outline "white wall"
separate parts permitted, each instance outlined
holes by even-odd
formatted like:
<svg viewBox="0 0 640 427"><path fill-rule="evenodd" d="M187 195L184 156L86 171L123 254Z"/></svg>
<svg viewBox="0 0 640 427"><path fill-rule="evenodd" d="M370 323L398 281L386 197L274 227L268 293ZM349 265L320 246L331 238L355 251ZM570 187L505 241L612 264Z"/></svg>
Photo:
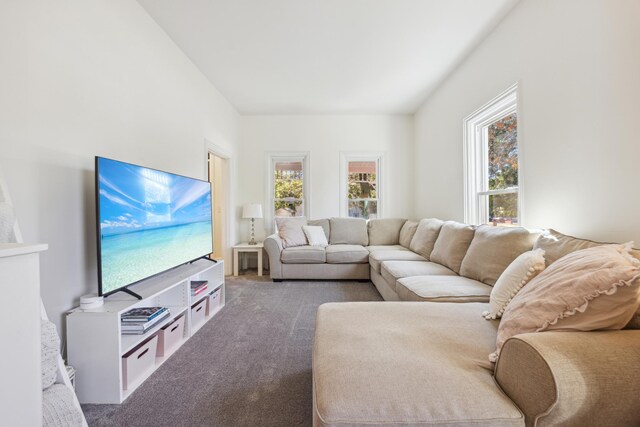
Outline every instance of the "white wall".
<svg viewBox="0 0 640 427"><path fill-rule="evenodd" d="M434 216L463 220L462 119L518 80L521 88L519 127L521 147L524 202L524 226L551 227L563 232L589 238L613 241L640 240L640 199L636 190L640 152L638 129L640 122L640 2L632 0L523 0L421 107L415 116L416 152L416 217Z"/></svg>
<svg viewBox="0 0 640 427"><path fill-rule="evenodd" d="M91 1L73 0L52 1L2 2L0 8L0 147L0 165L13 198L25 241L49 243L49 251L42 256L42 296L51 318L60 326L63 312L77 304L79 295L97 291L94 193L94 155L105 156L199 178L206 178L205 139L236 154L239 115L136 2L128 0Z"/></svg>
<svg viewBox="0 0 640 427"><path fill-rule="evenodd" d="M241 160L238 165L239 177L238 206L248 203L261 203L268 209L265 182L267 175L266 153L281 151L308 151L310 155L311 184L310 193L311 212L307 216L314 219L340 216L339 192L340 151L375 151L384 153L383 185L386 191L383 197L384 217L408 217L413 211L412 151L413 139L413 121L411 116L397 115L344 115L338 116L328 115L294 116L242 116L241 121ZM239 238L246 240L249 228L248 220L242 220ZM256 221L256 236L261 239L265 236L264 224Z"/></svg>

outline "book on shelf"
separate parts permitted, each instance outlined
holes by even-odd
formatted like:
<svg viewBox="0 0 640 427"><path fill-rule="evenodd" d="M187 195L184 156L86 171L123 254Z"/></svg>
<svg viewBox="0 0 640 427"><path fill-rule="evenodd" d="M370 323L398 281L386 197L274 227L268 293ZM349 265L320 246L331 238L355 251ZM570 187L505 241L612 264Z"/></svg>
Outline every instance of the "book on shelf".
<svg viewBox="0 0 640 427"><path fill-rule="evenodd" d="M165 310L159 315L148 321L144 322L121 322L121 330L122 334L143 334L161 321L167 318L170 314L169 310Z"/></svg>
<svg viewBox="0 0 640 427"><path fill-rule="evenodd" d="M196 296L203 293L207 290L207 289L206 285L204 288L201 288L195 291L192 291L192 296Z"/></svg>
<svg viewBox="0 0 640 427"><path fill-rule="evenodd" d="M121 320L124 322L142 322L151 320L168 310L166 307L141 307L132 309L121 315Z"/></svg>
<svg viewBox="0 0 640 427"><path fill-rule="evenodd" d="M190 286L191 290L191 294L192 296L196 296L203 292L207 289L208 285L208 281L191 281Z"/></svg>
<svg viewBox="0 0 640 427"><path fill-rule="evenodd" d="M191 281L190 284L192 289L194 288L198 288L204 285L207 285L208 283L208 281L204 280L202 281Z"/></svg>

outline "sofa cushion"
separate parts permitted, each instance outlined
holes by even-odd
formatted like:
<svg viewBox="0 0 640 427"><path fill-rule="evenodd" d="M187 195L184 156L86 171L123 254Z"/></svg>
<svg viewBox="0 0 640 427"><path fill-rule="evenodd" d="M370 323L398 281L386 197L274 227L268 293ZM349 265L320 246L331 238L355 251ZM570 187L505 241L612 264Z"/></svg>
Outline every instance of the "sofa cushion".
<svg viewBox="0 0 640 427"><path fill-rule="evenodd" d="M407 250L403 248L402 250L380 250L372 252L369 257L369 264L376 272L381 273L381 262L386 261L394 260L417 261L426 261L425 258L411 251Z"/></svg>
<svg viewBox="0 0 640 427"><path fill-rule="evenodd" d="M399 244L406 248L410 248L411 242L416 232L418 226L418 222L414 221L406 221L402 227L400 231L399 238Z"/></svg>
<svg viewBox="0 0 640 427"><path fill-rule="evenodd" d="M451 269L457 273L459 273L462 262L474 236L475 230L473 226L452 221L448 221L443 224L430 256L430 260L443 265Z"/></svg>
<svg viewBox="0 0 640 427"><path fill-rule="evenodd" d="M305 217L277 217L276 222L278 233L283 242L283 248L307 245L307 239L302 228L303 226L307 225L307 221Z"/></svg>
<svg viewBox="0 0 640 427"><path fill-rule="evenodd" d="M401 278L396 283L396 291L401 301L420 301L443 302L488 302L491 291L491 287L478 281L460 276L417 276ZM477 312L479 318L481 312Z"/></svg>
<svg viewBox="0 0 640 427"><path fill-rule="evenodd" d="M399 239L400 231L407 219L372 219L367 222L369 245L394 245L399 244Z"/></svg>
<svg viewBox="0 0 640 427"><path fill-rule="evenodd" d="M341 244L339 245L330 245L326 247L326 259L327 263L337 264L356 263L368 263L369 251L361 245L353 245Z"/></svg>
<svg viewBox="0 0 640 427"><path fill-rule="evenodd" d="M374 302L324 304L318 308L312 359L314 415L314 426L344 426L387 425L400 426L433 425L524 426L524 418L519 410L494 382L492 369L486 359L486 352L493 348L498 321L486 322L478 316L488 305L475 303L464 304L388 302L382 304Z"/></svg>
<svg viewBox="0 0 640 427"><path fill-rule="evenodd" d="M487 225L481 225L475 231L473 238L460 267L460 275L477 280L490 285L494 285L502 273L519 255L532 249L533 245L540 234L539 232L533 232L521 227L499 227Z"/></svg>
<svg viewBox="0 0 640 427"><path fill-rule="evenodd" d="M385 261L381 263L381 275L393 289L397 280L401 278L413 276L438 275L457 275L453 271L439 264L427 261Z"/></svg>
<svg viewBox="0 0 640 427"><path fill-rule="evenodd" d="M331 230L329 242L331 245L336 244L346 244L367 246L368 242L367 225L366 220L359 218L330 218L330 228Z"/></svg>
<svg viewBox="0 0 640 427"><path fill-rule="evenodd" d="M296 264L319 263L325 263L326 261L325 248L318 246L297 246L283 249L281 253L281 260L283 264Z"/></svg>
<svg viewBox="0 0 640 427"><path fill-rule="evenodd" d="M412 239L409 247L412 251L417 253L427 259L429 259L434 248L434 246L444 222L438 219L431 218L429 219L422 219L419 223Z"/></svg>
<svg viewBox="0 0 640 427"><path fill-rule="evenodd" d="M573 237L574 236L565 235L552 229L550 229L540 236L534 244L535 249L539 248L545 250L545 258L547 266L566 255L576 251L602 245L602 243Z"/></svg>
<svg viewBox="0 0 640 427"><path fill-rule="evenodd" d="M366 248L369 252L380 251L391 251L395 250L404 251L409 251L408 249L400 245L379 245L371 246L371 245L366 247Z"/></svg>
<svg viewBox="0 0 640 427"><path fill-rule="evenodd" d="M329 219L318 219L316 220L309 220L308 219L307 224L311 226L321 226L327 239L328 242L330 238L330 223Z"/></svg>
<svg viewBox="0 0 640 427"><path fill-rule="evenodd" d="M575 251L613 243L600 242L584 239L577 238L572 236L563 234L550 228L540 235L534 244L534 249L541 249L545 250L545 258L547 266L566 255ZM640 260L640 249L631 249L631 255Z"/></svg>

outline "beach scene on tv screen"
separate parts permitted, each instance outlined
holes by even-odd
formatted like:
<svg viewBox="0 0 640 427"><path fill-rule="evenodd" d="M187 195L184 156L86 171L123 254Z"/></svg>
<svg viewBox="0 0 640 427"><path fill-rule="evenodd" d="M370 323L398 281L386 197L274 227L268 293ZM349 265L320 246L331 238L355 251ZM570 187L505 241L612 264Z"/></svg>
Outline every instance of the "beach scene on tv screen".
<svg viewBox="0 0 640 427"><path fill-rule="evenodd" d="M212 253L212 224L210 183L107 159L98 158L98 175L102 277L102 294L110 292L158 273Z"/></svg>

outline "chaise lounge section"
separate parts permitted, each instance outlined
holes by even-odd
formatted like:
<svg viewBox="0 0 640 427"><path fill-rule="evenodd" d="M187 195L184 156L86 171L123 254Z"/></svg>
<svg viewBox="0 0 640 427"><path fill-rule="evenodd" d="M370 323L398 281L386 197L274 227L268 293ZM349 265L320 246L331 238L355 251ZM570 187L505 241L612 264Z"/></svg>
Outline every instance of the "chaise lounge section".
<svg viewBox="0 0 640 427"><path fill-rule="evenodd" d="M460 252L465 246L461 234L451 230L464 230L464 225L444 223L430 253L423 253L430 261L392 261L392 251L377 259L381 274L371 261L377 254L370 255L371 273L377 286L393 298L408 302L323 304L318 310L313 351L313 425L318 427L371 426L417 426L436 425L459 426L640 426L640 407L637 398L640 392L640 333L638 312L624 330L589 332L563 331L524 333L506 339L495 365L486 357L495 350L500 320L484 320L482 314L490 309L489 298L493 286L516 253L543 246L549 254L547 261L551 263L568 253L600 244L552 232L544 235L520 229L475 228L473 236L461 259ZM456 240L447 242L447 252L437 243L443 236Z"/></svg>
<svg viewBox="0 0 640 427"><path fill-rule="evenodd" d="M640 421L640 406L637 401L640 390L638 358L640 354L640 330L593 332L549 332L521 334L506 341L495 369L486 356L495 349L498 320L486 321L479 314L488 308L486 303L399 302L380 303L326 303L318 309L313 352L313 425L318 427L373 426L414 426L437 425L460 426L636 426Z"/></svg>

